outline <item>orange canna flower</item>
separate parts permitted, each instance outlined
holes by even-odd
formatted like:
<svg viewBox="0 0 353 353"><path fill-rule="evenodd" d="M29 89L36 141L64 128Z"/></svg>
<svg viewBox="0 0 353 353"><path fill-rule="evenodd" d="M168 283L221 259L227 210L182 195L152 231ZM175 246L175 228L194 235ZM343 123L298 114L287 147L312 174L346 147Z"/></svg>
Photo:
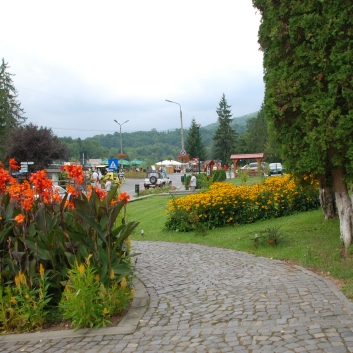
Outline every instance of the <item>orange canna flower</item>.
<svg viewBox="0 0 353 353"><path fill-rule="evenodd" d="M25 219L25 216L21 214L17 215L14 219L18 224L20 224L24 223Z"/></svg>
<svg viewBox="0 0 353 353"><path fill-rule="evenodd" d="M9 161L10 168L13 170L17 170L21 168L17 163L17 161L13 158L12 157Z"/></svg>
<svg viewBox="0 0 353 353"><path fill-rule="evenodd" d="M119 194L118 201L118 202L124 200L124 201L125 206L128 202L130 198L130 197L126 192L122 192Z"/></svg>
<svg viewBox="0 0 353 353"><path fill-rule="evenodd" d="M68 174L70 178L72 178L80 184L82 184L84 181L84 177L83 173L82 166L69 165L65 165L64 169Z"/></svg>

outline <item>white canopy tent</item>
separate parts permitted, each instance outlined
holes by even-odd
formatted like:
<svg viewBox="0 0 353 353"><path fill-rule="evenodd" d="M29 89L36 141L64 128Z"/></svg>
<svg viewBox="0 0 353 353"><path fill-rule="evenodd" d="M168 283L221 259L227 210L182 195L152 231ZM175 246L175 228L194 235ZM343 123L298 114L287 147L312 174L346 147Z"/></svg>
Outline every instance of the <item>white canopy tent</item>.
<svg viewBox="0 0 353 353"><path fill-rule="evenodd" d="M177 161L171 160L163 160L165 161L157 162L156 165L163 166L180 166L183 164Z"/></svg>

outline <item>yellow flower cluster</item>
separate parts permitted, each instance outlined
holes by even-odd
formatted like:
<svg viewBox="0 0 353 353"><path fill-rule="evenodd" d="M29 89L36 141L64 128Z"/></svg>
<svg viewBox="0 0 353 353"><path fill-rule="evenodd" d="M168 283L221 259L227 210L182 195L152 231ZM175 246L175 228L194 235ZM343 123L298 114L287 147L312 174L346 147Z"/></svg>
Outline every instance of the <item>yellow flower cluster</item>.
<svg viewBox="0 0 353 353"><path fill-rule="evenodd" d="M317 207L313 201L317 192L317 187L316 183L307 183L307 186L301 186L288 174L284 176L267 178L263 183L246 186L235 186L226 182L217 182L212 184L209 191L195 194L191 194L183 198L174 199L168 202L166 214L168 218L167 225L170 229L178 229L178 222L183 221L177 218L185 218L185 213L194 216L188 218L188 222L194 222L196 214L198 222L209 222L211 226L222 226L226 224L230 224L249 223L262 218L278 217L285 214L295 211L301 211L300 207L307 209ZM313 203L313 207L310 205L303 205L303 200L307 203Z"/></svg>

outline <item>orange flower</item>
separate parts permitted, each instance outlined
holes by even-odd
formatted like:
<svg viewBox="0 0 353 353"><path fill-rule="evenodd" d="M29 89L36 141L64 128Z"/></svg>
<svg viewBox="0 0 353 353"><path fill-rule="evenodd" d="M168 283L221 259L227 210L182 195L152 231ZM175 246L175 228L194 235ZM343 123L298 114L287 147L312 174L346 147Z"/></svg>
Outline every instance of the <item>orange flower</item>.
<svg viewBox="0 0 353 353"><path fill-rule="evenodd" d="M118 201L118 202L124 200L124 201L125 206L128 202L130 198L130 197L126 192L122 192L119 194Z"/></svg>
<svg viewBox="0 0 353 353"><path fill-rule="evenodd" d="M94 185L94 189L98 196L101 201L102 201L107 194L107 192L103 190L102 191L99 187L95 186Z"/></svg>
<svg viewBox="0 0 353 353"><path fill-rule="evenodd" d="M17 163L17 161L13 158L12 157L9 161L10 168L13 170L17 170L21 168Z"/></svg>
<svg viewBox="0 0 353 353"><path fill-rule="evenodd" d="M18 224L20 224L24 223L25 219L25 216L21 214L17 215L14 219Z"/></svg>
<svg viewBox="0 0 353 353"><path fill-rule="evenodd" d="M47 173L43 170L41 170L35 173L31 173L30 178L30 183L34 186L36 190L39 194L46 193L50 190L52 189L52 182L51 180L47 178Z"/></svg>
<svg viewBox="0 0 353 353"><path fill-rule="evenodd" d="M69 165L65 165L64 169L68 174L70 178L72 178L80 184L83 184L84 180L83 169L82 171L82 166Z"/></svg>
<svg viewBox="0 0 353 353"><path fill-rule="evenodd" d="M11 176L7 170L5 170L1 162L0 164L0 193L4 193L6 189L7 184L12 184L12 183L17 180Z"/></svg>

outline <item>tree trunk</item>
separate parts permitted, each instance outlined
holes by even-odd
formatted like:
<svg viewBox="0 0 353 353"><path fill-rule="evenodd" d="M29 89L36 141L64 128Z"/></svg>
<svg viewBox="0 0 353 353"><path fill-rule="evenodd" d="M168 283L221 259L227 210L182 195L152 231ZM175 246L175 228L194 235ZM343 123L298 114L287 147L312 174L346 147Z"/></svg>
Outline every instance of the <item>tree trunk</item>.
<svg viewBox="0 0 353 353"><path fill-rule="evenodd" d="M349 196L348 192L347 185L344 179L344 167L335 167L330 171L332 171L333 183L338 214L340 222L340 237L343 242L347 251L352 242L352 223L353 219L352 214L352 202Z"/></svg>
<svg viewBox="0 0 353 353"><path fill-rule="evenodd" d="M325 219L335 218L338 216L337 213L337 206L336 206L334 190L333 189L332 184L329 180L331 179L326 175L323 174L319 176L319 194L320 202L324 215Z"/></svg>

